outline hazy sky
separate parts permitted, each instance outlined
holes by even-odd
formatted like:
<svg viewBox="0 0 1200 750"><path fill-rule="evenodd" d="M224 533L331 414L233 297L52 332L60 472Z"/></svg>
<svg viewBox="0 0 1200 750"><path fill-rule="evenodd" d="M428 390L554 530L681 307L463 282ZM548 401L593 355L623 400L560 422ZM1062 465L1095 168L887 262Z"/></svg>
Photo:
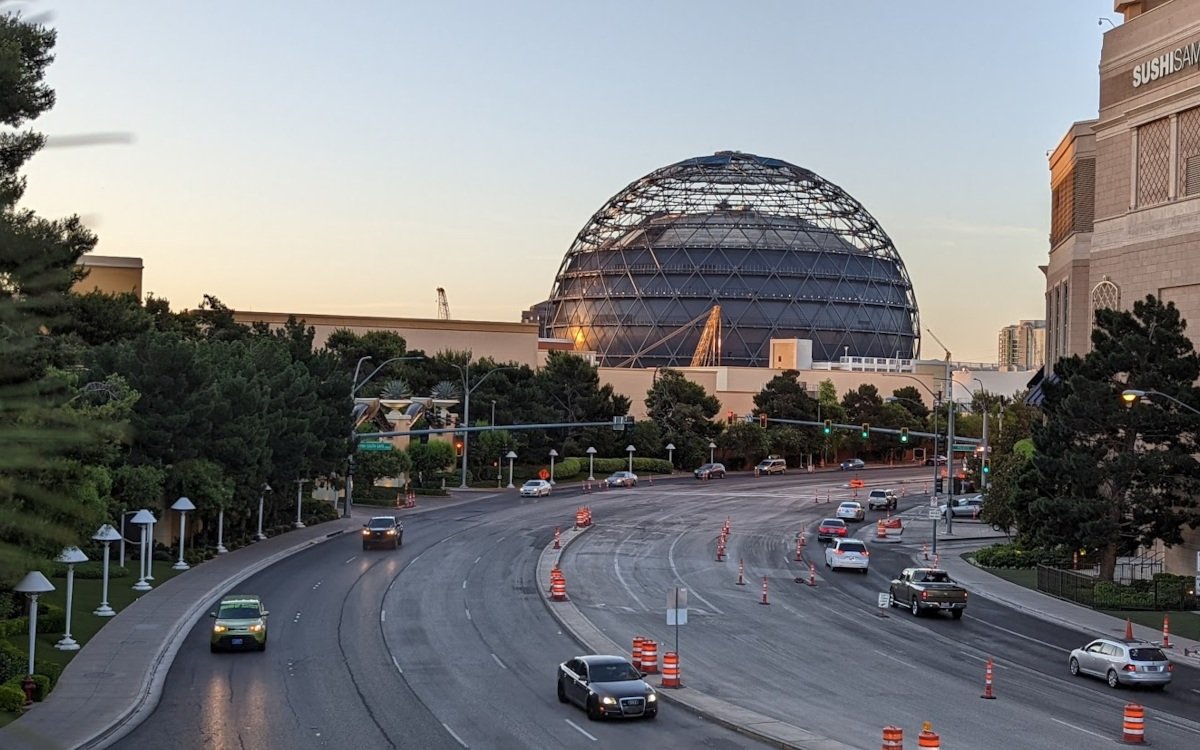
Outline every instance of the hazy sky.
<svg viewBox="0 0 1200 750"><path fill-rule="evenodd" d="M692 156L733 149L778 158L813 170L859 200L891 236L913 280L922 322L944 341L957 360L995 362L998 329L1021 319L1042 319L1049 213L1047 154L1075 121L1097 116L1099 49L1113 0L958 0L640 1L372 2L123 0L31 0L26 13L51 12L60 37L49 79L59 104L35 125L49 135L132 132L132 144L47 149L30 164L26 205L50 217L80 213L101 237L97 253L144 259L144 290L186 309L210 293L235 309L437 317L436 287L446 288L453 318L511 321L548 294L562 259L577 233L610 196L650 171ZM940 357L943 351L927 336L923 356Z"/></svg>

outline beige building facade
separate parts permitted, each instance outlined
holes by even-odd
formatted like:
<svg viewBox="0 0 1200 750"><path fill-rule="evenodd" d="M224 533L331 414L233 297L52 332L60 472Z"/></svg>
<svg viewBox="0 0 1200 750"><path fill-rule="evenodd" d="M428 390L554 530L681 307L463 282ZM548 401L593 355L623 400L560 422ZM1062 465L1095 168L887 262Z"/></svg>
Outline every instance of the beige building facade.
<svg viewBox="0 0 1200 750"><path fill-rule="evenodd" d="M1089 352L1094 310L1101 308L1127 309L1149 294L1175 304L1189 324L1194 344L1200 342L1195 332L1200 329L1200 0L1115 0L1114 9L1125 21L1104 34L1099 71L1099 117L1075 123L1050 156L1052 203L1049 263L1042 267L1046 277L1046 361L1051 364L1062 357ZM1185 544L1163 552L1167 570L1185 573L1194 570L1200 535L1190 533Z"/></svg>
<svg viewBox="0 0 1200 750"><path fill-rule="evenodd" d="M1038 370L1045 362L1045 342L1046 326L1045 321L1039 320L1034 321L1024 320L1015 325L1006 326L1000 330L998 338L998 366L1004 370Z"/></svg>
<svg viewBox="0 0 1200 750"><path fill-rule="evenodd" d="M92 255L88 254L80 258L80 265L85 273L85 277L74 285L73 291L82 294L98 291L107 294L116 294L131 293L141 299L142 294L143 263L141 258Z"/></svg>

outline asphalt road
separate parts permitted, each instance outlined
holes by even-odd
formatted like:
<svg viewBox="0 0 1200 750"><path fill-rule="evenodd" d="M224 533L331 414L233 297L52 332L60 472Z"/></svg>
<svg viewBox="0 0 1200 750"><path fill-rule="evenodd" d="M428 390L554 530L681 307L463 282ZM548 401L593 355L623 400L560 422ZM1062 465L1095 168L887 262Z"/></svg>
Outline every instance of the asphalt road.
<svg viewBox="0 0 1200 750"><path fill-rule="evenodd" d="M837 473L704 482L678 481L591 494L519 501L511 495L406 518L405 546L399 551L363 551L353 537L321 544L253 578L238 589L261 593L272 611L270 645L266 653L208 654L208 619L192 630L170 673L161 703L151 718L115 747L178 747L547 748L577 747L756 748L754 741L665 704L657 721L589 723L581 710L558 703L554 691L555 666L581 650L555 626L532 578L538 554L551 541L555 524L567 527L581 501L592 505L596 525L565 551L562 562L572 600L618 644L643 634L680 653L685 685L862 748L878 747L883 725L901 725L912 743L922 721L931 721L949 747L1089 749L1118 735L1123 704L1135 695L1067 675L1066 652L1091 638L974 597L963 620L915 617L895 609L881 617L875 601L893 573L910 563L912 550L873 544L870 574L826 573L818 544L809 535L805 554L817 564L817 587L807 587L808 564L794 562L794 536L833 511L847 476ZM1182 668L1169 691L1135 693L1149 711L1148 735L1158 748L1193 748L1200 744L1200 685L1194 670ZM689 590L689 622L678 630L665 624L666 593L677 585ZM996 701L981 701L984 661L994 659ZM726 562L715 561L715 541L727 517L733 527ZM928 479L927 471L888 472L890 478ZM743 560L745 585L737 586L738 560ZM768 605L761 605L763 576L768 580ZM924 505L911 496L900 507Z"/></svg>

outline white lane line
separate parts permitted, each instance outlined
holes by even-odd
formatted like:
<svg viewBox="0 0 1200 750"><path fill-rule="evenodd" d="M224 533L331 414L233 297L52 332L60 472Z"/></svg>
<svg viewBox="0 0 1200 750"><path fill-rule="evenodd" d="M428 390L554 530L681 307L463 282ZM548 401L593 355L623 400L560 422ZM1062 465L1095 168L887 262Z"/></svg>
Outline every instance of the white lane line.
<svg viewBox="0 0 1200 750"><path fill-rule="evenodd" d="M593 741L598 741L596 737L590 734L570 719L565 719L566 723L582 734L586 737Z"/></svg>
<svg viewBox="0 0 1200 750"><path fill-rule="evenodd" d="M382 610L381 609L380 615L380 619L381 623L386 621L386 611Z"/></svg>
<svg viewBox="0 0 1200 750"><path fill-rule="evenodd" d="M397 670L400 674L403 674L403 671L395 657L393 655L392 660L394 665Z"/></svg>
<svg viewBox="0 0 1200 750"><path fill-rule="evenodd" d="M1057 652L1061 652L1062 648L1041 640L1016 632L994 624L989 623L987 627L997 630L999 630L1012 636L1035 643Z"/></svg>
<svg viewBox="0 0 1200 750"><path fill-rule="evenodd" d="M621 573L620 567L621 549L623 542L618 543L616 552L613 557L613 563L614 573L619 582L629 595L638 605L642 611L649 611L642 601L639 599Z"/></svg>
<svg viewBox="0 0 1200 750"><path fill-rule="evenodd" d="M355 556L346 560L343 564L348 564L355 560L357 556Z"/></svg>
<svg viewBox="0 0 1200 750"><path fill-rule="evenodd" d="M988 661L989 657L985 657L963 651L959 653L968 658L976 660L985 663ZM1006 669L1008 668L993 659L993 667L996 669Z"/></svg>
<svg viewBox="0 0 1200 750"><path fill-rule="evenodd" d="M668 559L670 567L677 580L683 583L687 583L677 569L674 557L674 553L676 546L687 531L679 534L669 547L668 554ZM722 611L711 602L707 600L698 593L694 587L689 587L689 594L701 602L718 615L725 615Z"/></svg>
<svg viewBox="0 0 1200 750"><path fill-rule="evenodd" d="M462 584L461 588L465 590L467 587L467 581L464 579L462 583Z"/></svg>
<svg viewBox="0 0 1200 750"><path fill-rule="evenodd" d="M477 564L481 561L482 557L480 555L479 557L475 558L474 563Z"/></svg>
<svg viewBox="0 0 1200 750"><path fill-rule="evenodd" d="M469 746L449 727L450 726L443 721L443 726L448 733L464 748L468 748Z"/></svg>
<svg viewBox="0 0 1200 750"><path fill-rule="evenodd" d="M1094 732L1050 716L1051 720L1062 725L1099 738L1105 740L1111 740L1111 737Z"/></svg>
<svg viewBox="0 0 1200 750"><path fill-rule="evenodd" d="M492 657L500 667L504 669L508 669L507 667L495 653L490 654Z"/></svg>
<svg viewBox="0 0 1200 750"><path fill-rule="evenodd" d="M1195 734L1199 733L1193 726L1186 726L1168 719L1157 716L1152 716L1151 718L1159 722L1180 730Z"/></svg>
<svg viewBox="0 0 1200 750"><path fill-rule="evenodd" d="M888 653L877 650L875 650L874 653L910 667L912 666L910 662L899 658Z"/></svg>
<svg viewBox="0 0 1200 750"><path fill-rule="evenodd" d="M465 610L466 616L466 617L469 621L473 618L471 618L471 614L469 608Z"/></svg>

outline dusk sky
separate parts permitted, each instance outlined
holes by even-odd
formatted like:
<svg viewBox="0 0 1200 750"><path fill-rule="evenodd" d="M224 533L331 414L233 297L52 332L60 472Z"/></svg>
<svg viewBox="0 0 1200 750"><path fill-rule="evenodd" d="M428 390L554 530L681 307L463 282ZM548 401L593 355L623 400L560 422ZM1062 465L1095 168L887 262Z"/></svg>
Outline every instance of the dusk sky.
<svg viewBox="0 0 1200 750"><path fill-rule="evenodd" d="M195 307L207 293L236 309L436 318L436 287L445 287L454 319L518 321L522 310L546 298L566 250L594 212L626 185L661 166L724 149L778 158L812 170L857 198L891 236L914 283L923 328L931 328L959 361L994 362L1000 327L1044 315L1042 264L1048 260L1049 196L1047 156L1075 121L1097 116L1099 52L1113 0L1011 0L1000 2L850 0L569 2L372 2L123 0L37 0L5 6L53 16L48 23L59 31L56 61L48 73L59 104L34 126L51 137L114 132L132 134L132 143L46 150L30 163L25 205L51 218L79 213L100 237L97 254L143 258L145 291L180 308ZM925 334L923 357L940 359L943 350Z"/></svg>

